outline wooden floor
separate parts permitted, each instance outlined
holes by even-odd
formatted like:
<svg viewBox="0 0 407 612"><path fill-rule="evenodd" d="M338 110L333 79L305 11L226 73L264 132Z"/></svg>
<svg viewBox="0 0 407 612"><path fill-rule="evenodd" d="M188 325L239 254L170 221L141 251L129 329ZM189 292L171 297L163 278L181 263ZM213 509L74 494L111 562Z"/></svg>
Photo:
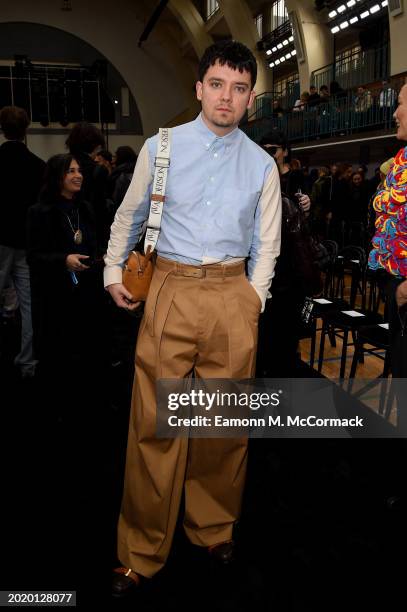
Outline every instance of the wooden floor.
<svg viewBox="0 0 407 612"><path fill-rule="evenodd" d="M336 346L332 347L328 338L326 338L324 350L324 358L321 374L334 381L339 381L340 367L342 347L342 342L341 338L336 337ZM370 355L365 355L364 359L364 363L359 363L357 369L357 375L354 389L359 390L364 383L380 376L383 371L383 362L380 358ZM380 389L379 382L375 387L360 397L361 401L374 410L378 412ZM301 360L309 364L311 339L309 337L300 341ZM347 387L354 350L352 345L348 345L344 387ZM316 351L314 367L316 370L318 366L319 345L321 332L317 331L316 346ZM388 421L395 425L395 407L394 405ZM317 329L320 330L322 324L322 320L318 318L317 325ZM345 300L349 295L349 291L350 287L347 286L345 290ZM356 303L356 308L360 308L360 298ZM384 356L384 350L381 354Z"/></svg>

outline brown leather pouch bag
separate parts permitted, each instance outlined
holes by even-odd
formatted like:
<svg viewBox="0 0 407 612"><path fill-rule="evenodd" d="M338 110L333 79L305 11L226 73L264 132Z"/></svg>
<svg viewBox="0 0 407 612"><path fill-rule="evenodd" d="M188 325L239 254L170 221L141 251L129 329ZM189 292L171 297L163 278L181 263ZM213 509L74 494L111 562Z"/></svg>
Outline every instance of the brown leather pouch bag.
<svg viewBox="0 0 407 612"><path fill-rule="evenodd" d="M131 251L125 264L123 270L122 281L127 290L131 293L134 302L146 300L151 282L154 267L153 254L149 246L146 255L136 251Z"/></svg>

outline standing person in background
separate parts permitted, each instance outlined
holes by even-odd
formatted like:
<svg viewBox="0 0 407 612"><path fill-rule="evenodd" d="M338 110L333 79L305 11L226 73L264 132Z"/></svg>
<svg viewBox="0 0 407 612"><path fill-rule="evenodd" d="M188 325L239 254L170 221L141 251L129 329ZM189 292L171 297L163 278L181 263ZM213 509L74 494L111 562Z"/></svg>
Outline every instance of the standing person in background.
<svg viewBox="0 0 407 612"><path fill-rule="evenodd" d="M320 103L324 103L329 102L330 96L329 90L327 85L321 85L319 92L320 99Z"/></svg>
<svg viewBox="0 0 407 612"><path fill-rule="evenodd" d="M407 369L407 206L407 147L403 146L397 153L380 190L376 194L373 204L376 215L375 234L372 241L373 248L369 254L368 266L382 276L382 288L387 297L387 305L390 341L390 365L392 377L392 384L397 400L397 425L400 435L398 439L389 440L390 447L383 449L390 466L386 473L393 497L388 498L388 504L390 508L405 510L407 505L407 499L405 465L407 457L406 437L407 433L406 389ZM407 142L407 85L403 85L399 95L399 104L394 116L397 127L397 138L403 142Z"/></svg>
<svg viewBox="0 0 407 612"><path fill-rule="evenodd" d="M348 163L338 163L336 173L333 178L332 195L327 212L327 219L329 222L329 238L335 240L341 249L345 244L346 233L345 228L349 213L350 199L350 181L352 174L352 165Z"/></svg>
<svg viewBox="0 0 407 612"><path fill-rule="evenodd" d="M301 310L307 293L303 286L299 263L296 259L295 240L303 232L307 232L306 218L309 214L311 203L309 196L300 192L300 184L303 176L301 170L291 170L285 159L289 155L287 140L284 133L274 128L262 138L261 145L275 160L279 169L283 201L281 247L280 255L277 261L273 283L273 292L272 299L267 300L265 310L259 319L259 339L257 359L257 376L262 377L295 377L298 365L297 352L301 326ZM290 323L286 326L281 323L285 320Z"/></svg>
<svg viewBox="0 0 407 612"><path fill-rule="evenodd" d="M372 241L373 248L369 256L369 267L376 270L386 270L386 290L388 297L389 319L391 343L391 370L393 378L407 378L407 335L406 331L407 317L407 186L406 178L407 174L407 147L403 147L397 154L383 183L382 189L378 191L374 199L373 206L376 213L376 232ZM404 85L399 94L399 104L394 116L397 127L397 138L402 141L407 141L407 85ZM398 418L406 435L407 412L406 407L401 405L401 396L398 407Z"/></svg>
<svg viewBox="0 0 407 612"><path fill-rule="evenodd" d="M114 203L116 211L123 200L128 188L130 185L137 159L137 153L129 146L120 146L116 151L114 158L114 168L109 179L109 197L111 197Z"/></svg>
<svg viewBox="0 0 407 612"><path fill-rule="evenodd" d="M84 122L80 122L75 125L70 132L66 141L66 146L71 154L77 161L80 167L83 178L82 193L83 199L89 203L93 209L98 229L98 234L102 245L106 250L109 237L110 227L113 220L114 213L112 204L108 197L107 189L109 173L106 167L97 163L94 158L105 148L105 140L100 130L91 124Z"/></svg>
<svg viewBox="0 0 407 612"><path fill-rule="evenodd" d="M113 157L111 152L102 148L94 157L94 161L98 164L104 167L108 172L109 176L111 175L113 167L112 165L112 161Z"/></svg>
<svg viewBox="0 0 407 612"><path fill-rule="evenodd" d="M308 102L308 107L311 108L318 106L321 101L321 98L317 91L316 87L312 85L310 87Z"/></svg>
<svg viewBox="0 0 407 612"><path fill-rule="evenodd" d="M319 168L318 178L313 185L311 194L312 208L312 217L313 231L322 239L326 239L328 234L327 223L327 215L330 208L330 204L332 196L332 186L333 180L328 167L324 166Z"/></svg>
<svg viewBox="0 0 407 612"><path fill-rule="evenodd" d="M98 242L97 228L93 208L83 198L81 191L83 177L77 160L70 154L52 156L47 162L44 185L37 204L30 208L27 223L27 257L31 274L34 343L39 362L39 374L43 383L44 397L48 397L54 404L51 408L56 413L60 408L66 418L86 405L82 417L83 419L94 401L89 396L95 394L96 378L103 380L104 363L103 356L106 352L104 310L106 295L103 289L103 253ZM55 407L55 397L60 397L59 404ZM75 384L67 383L71 377Z"/></svg>
<svg viewBox="0 0 407 612"><path fill-rule="evenodd" d="M366 233L368 212L370 196L369 191L369 186L361 172L354 172L351 178L349 212L347 216L347 243L353 245L366 246Z"/></svg>
<svg viewBox="0 0 407 612"><path fill-rule="evenodd" d="M43 161L28 150L24 142L26 131L30 123L26 110L13 106L3 107L0 113L0 125L7 141L0 146L0 173L1 181L0 212L0 295L11 277L16 290L20 307L22 325L20 350L15 359L15 364L19 369L22 377L32 377L35 372L36 361L33 354L30 279L29 270L26 259L26 218L29 207L35 203L42 183L45 165Z"/></svg>

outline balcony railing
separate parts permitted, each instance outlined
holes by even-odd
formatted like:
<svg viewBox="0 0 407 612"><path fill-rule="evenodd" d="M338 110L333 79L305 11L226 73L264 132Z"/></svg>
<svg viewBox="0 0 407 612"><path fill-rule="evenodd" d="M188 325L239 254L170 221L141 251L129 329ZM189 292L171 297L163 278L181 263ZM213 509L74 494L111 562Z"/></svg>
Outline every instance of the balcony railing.
<svg viewBox="0 0 407 612"><path fill-rule="evenodd" d="M300 96L300 88L299 81L296 79L292 81L286 82L286 89L283 91L279 89L272 91L263 93L257 96L255 100L255 110L249 117L249 121L257 120L271 117L273 110L273 101L277 100L283 108L289 109L293 107L296 101Z"/></svg>
<svg viewBox="0 0 407 612"><path fill-rule="evenodd" d="M368 96L361 101L357 99L356 94L352 91L345 92L345 96L340 98L334 97L327 102L318 105L298 112L277 113L273 116L271 97L267 107L269 114L265 112L267 106L263 103L261 110L261 116L255 121L249 122L241 127L249 137L258 142L265 133L272 127L277 127L284 132L290 142L302 142L337 136L346 136L363 131L384 130L390 131L394 126L393 114L396 106L400 83L391 85L384 90L370 90Z"/></svg>
<svg viewBox="0 0 407 612"><path fill-rule="evenodd" d="M322 85L328 85L333 81L337 81L343 89L348 89L388 78L389 73L390 61L389 47L387 44L378 48L363 51L359 49L339 59L336 63L325 66L313 72L311 76L311 84L319 89Z"/></svg>

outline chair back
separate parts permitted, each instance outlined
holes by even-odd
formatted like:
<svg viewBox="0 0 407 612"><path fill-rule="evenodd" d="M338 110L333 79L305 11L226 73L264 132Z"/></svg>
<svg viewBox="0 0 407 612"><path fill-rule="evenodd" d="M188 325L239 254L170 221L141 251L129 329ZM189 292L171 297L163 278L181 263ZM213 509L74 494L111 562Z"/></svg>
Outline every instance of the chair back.
<svg viewBox="0 0 407 612"><path fill-rule="evenodd" d="M366 253L362 247L355 245L348 245L339 251L336 261L335 270L336 280L335 297L345 299L346 277L351 276L349 302L351 309L355 308L358 292L360 295L363 303L363 298L365 291L366 257Z"/></svg>

